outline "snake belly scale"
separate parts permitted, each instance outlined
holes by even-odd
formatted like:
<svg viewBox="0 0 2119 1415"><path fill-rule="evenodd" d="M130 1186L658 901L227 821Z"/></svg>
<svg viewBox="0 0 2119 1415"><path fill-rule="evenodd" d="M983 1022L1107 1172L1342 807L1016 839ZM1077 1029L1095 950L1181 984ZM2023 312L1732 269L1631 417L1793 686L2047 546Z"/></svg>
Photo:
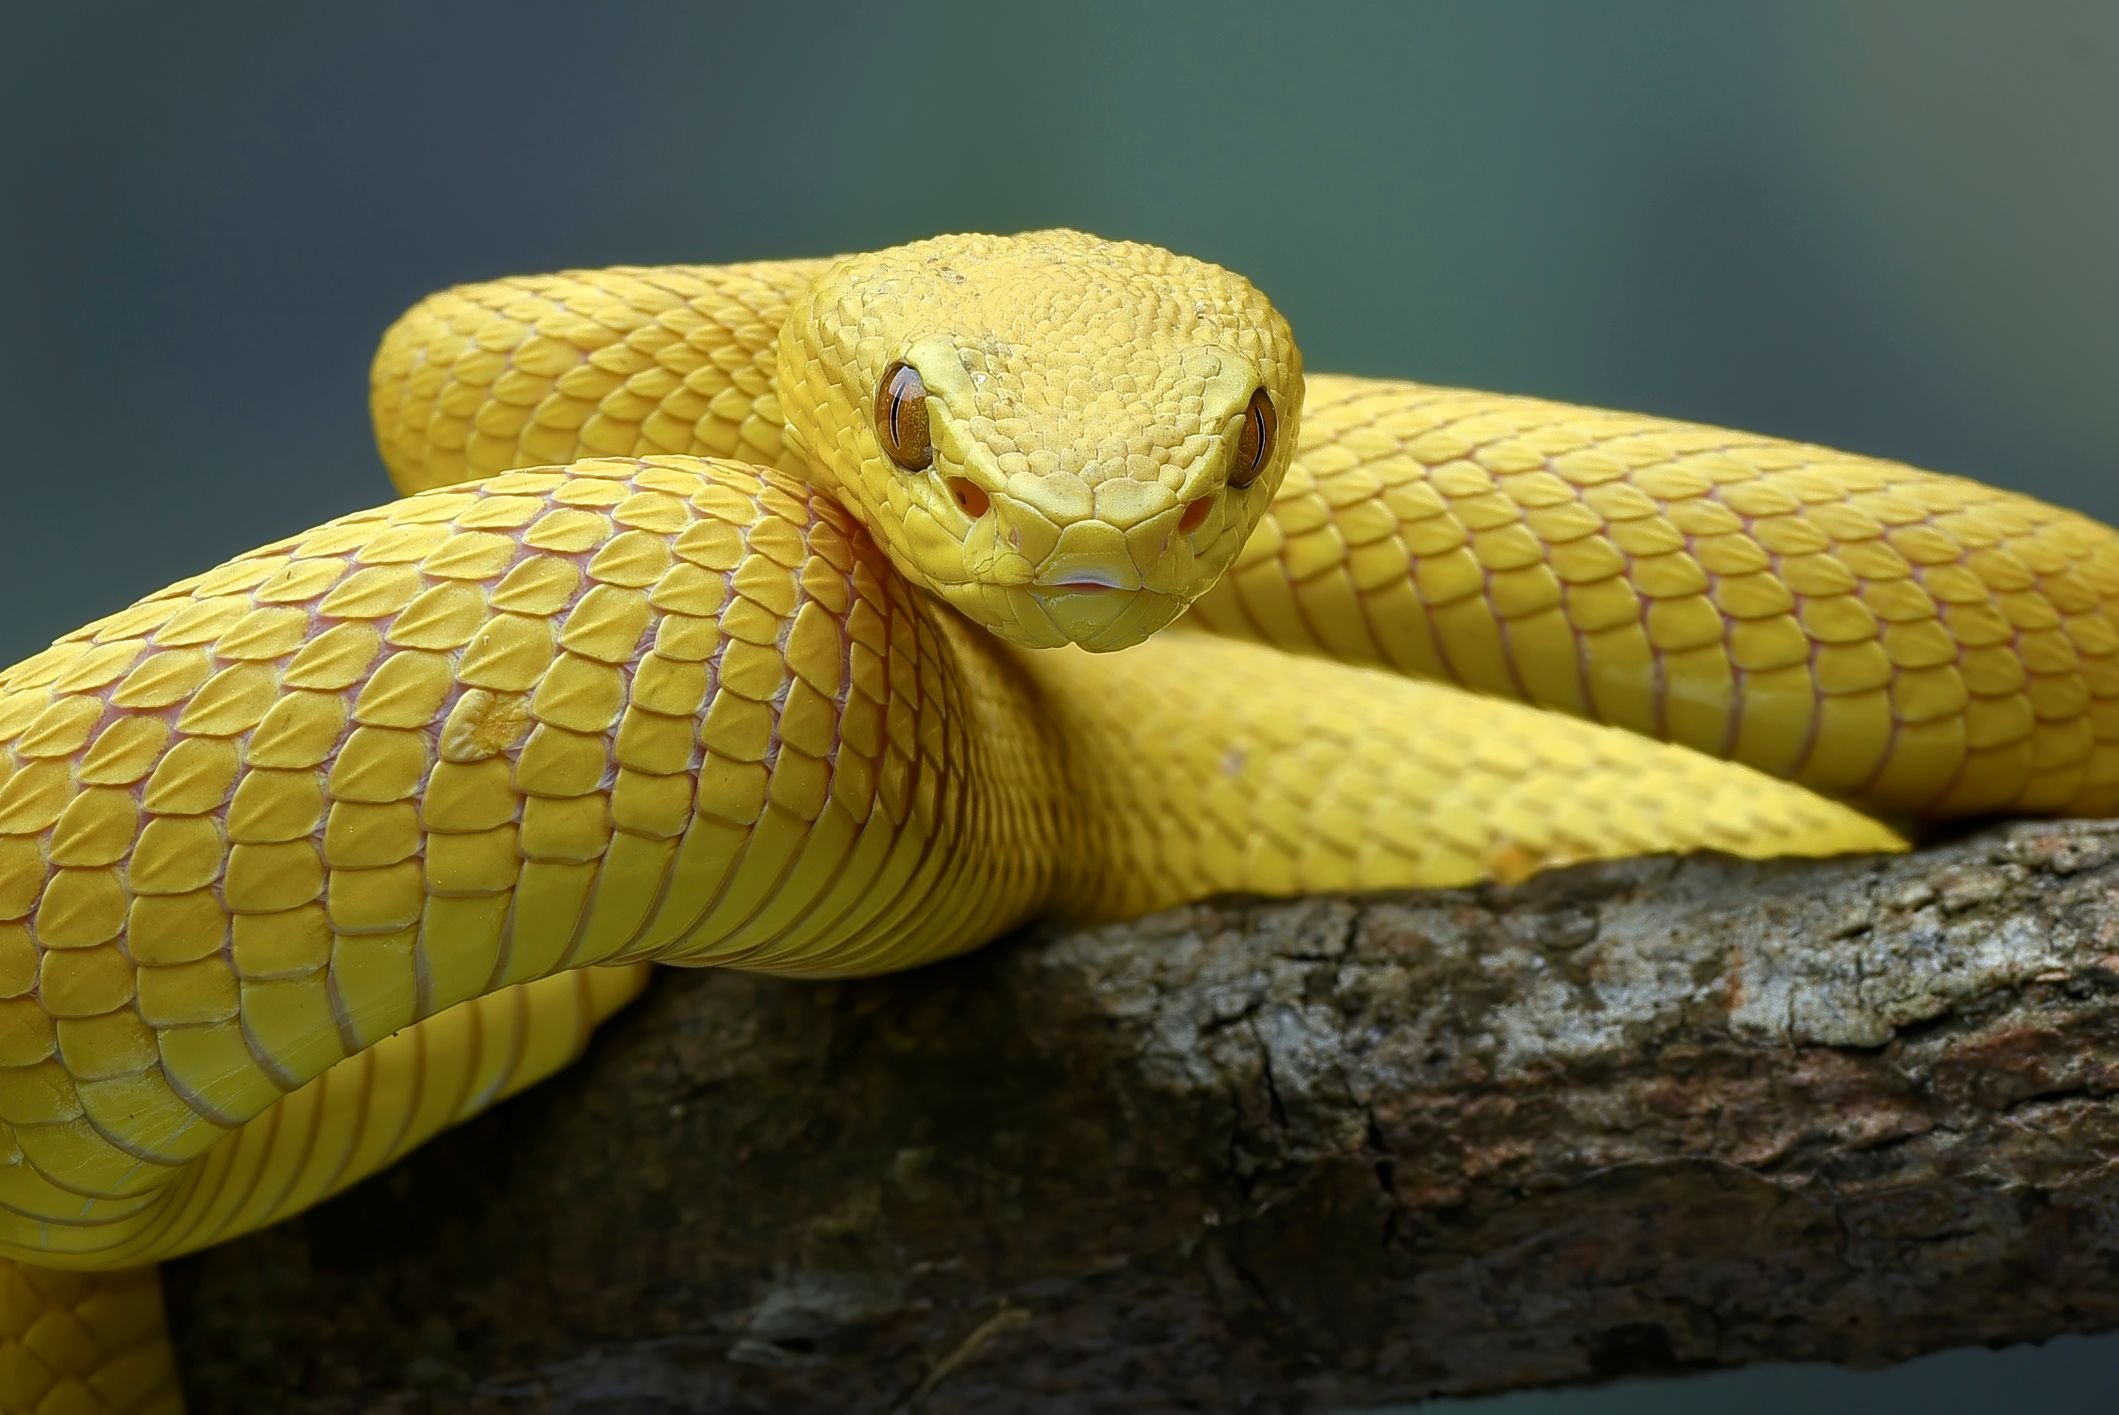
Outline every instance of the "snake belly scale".
<svg viewBox="0 0 2119 1415"><path fill-rule="evenodd" d="M1109 920L1231 889L1273 893L1464 884L1607 855L1713 848L1752 856L1897 849L1921 820L1995 812L2109 814L2119 803L2119 535L2085 518L1973 482L1762 436L1417 384L1310 374L1271 303L1238 275L1161 250L1063 231L945 238L844 259L580 272L459 287L417 305L384 338L370 388L379 444L403 498L294 536L140 600L0 676L0 1411L174 1411L182 1402L152 1264L307 1207L569 1061L659 962L833 976L906 968L988 942L1028 919Z"/></svg>

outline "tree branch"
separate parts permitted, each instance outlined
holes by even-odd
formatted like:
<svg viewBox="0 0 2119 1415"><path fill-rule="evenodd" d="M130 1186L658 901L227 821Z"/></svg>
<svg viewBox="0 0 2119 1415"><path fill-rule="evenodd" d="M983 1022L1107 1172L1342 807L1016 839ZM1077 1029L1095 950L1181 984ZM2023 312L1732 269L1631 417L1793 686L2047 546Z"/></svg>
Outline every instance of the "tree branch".
<svg viewBox="0 0 2119 1415"><path fill-rule="evenodd" d="M298 1221L172 1266L168 1286L193 1399L203 1410L851 1410L1310 1409L1782 1358L1877 1363L1952 1344L2025 1340L2119 1325L2119 828L2068 823L2003 827L1900 859L1767 863L1659 859L1562 871L1516 889L1287 902L1223 901L1100 931L1018 942L914 975L834 986L715 975L668 976L567 1076L430 1146L406 1165Z"/></svg>

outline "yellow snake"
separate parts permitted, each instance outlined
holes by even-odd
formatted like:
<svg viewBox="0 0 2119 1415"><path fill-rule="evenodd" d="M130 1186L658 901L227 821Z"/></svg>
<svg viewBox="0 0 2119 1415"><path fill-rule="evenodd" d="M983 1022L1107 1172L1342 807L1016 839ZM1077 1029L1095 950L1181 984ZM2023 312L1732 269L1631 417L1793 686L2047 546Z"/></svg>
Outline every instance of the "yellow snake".
<svg viewBox="0 0 2119 1415"><path fill-rule="evenodd" d="M1460 884L1592 857L1705 847L1755 855L1901 848L1891 823L1992 812L2109 814L2119 803L2119 535L2082 517L1968 481L1755 435L1412 383L1310 375L1271 303L1238 275L1151 247L1046 233L950 237L841 260L582 272L461 287L418 305L389 332L373 367L372 413L401 499L289 538L138 601L0 676L0 1408L43 1412L177 1410L181 1401L153 1263L296 1212L567 1061L656 961L825 975L896 970L979 945L1034 916L1105 920L1232 889L1268 893Z"/></svg>

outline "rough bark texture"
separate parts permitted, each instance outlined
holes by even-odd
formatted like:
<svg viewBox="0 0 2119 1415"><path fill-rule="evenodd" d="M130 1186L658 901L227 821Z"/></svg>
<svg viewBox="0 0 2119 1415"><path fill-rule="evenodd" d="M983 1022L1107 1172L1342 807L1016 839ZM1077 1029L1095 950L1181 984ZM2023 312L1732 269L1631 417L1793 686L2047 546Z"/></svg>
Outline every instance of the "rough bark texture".
<svg viewBox="0 0 2119 1415"><path fill-rule="evenodd" d="M307 1217L168 1270L180 1348L198 1410L1304 1410L1772 1359L1884 1362L1955 1343L2019 1341L2119 1324L2119 828L2012 825L1898 859L1748 864L1705 858L1574 869L1517 888L1345 900L1213 903L1106 930L1018 942L912 976L833 986L675 973L611 1026L586 1064Z"/></svg>

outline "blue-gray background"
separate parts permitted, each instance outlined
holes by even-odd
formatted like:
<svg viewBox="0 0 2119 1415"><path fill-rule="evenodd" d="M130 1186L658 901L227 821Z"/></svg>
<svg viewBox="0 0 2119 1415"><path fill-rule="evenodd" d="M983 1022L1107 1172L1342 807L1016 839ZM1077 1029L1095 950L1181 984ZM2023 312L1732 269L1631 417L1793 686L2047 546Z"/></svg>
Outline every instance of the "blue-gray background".
<svg viewBox="0 0 2119 1415"><path fill-rule="evenodd" d="M11 660L69 627L238 550L387 495L364 422L364 370L377 333L410 300L454 280L566 266L824 253L950 230L1065 224L1167 244L1245 270L1290 313L1313 367L1489 386L1775 431L1974 475L2119 519L2119 3L1561 3L1373 5L997 4L175 6L155 4L12 5L0 17L0 407L6 418L0 478L0 654ZM1881 1374L1775 1370L1486 1404L1497 1415L1675 1409L1970 1412L2035 1400L2045 1415L2113 1408L2119 1338L1932 1358Z"/></svg>

